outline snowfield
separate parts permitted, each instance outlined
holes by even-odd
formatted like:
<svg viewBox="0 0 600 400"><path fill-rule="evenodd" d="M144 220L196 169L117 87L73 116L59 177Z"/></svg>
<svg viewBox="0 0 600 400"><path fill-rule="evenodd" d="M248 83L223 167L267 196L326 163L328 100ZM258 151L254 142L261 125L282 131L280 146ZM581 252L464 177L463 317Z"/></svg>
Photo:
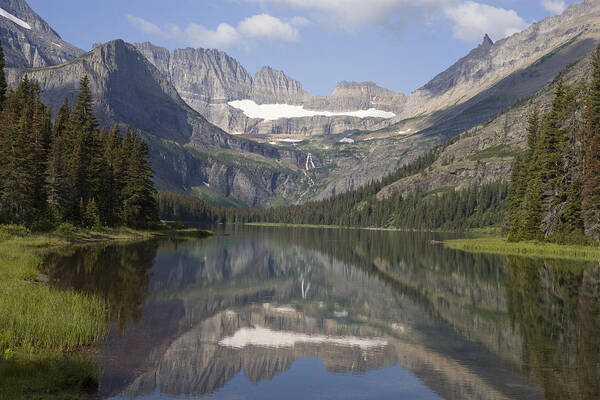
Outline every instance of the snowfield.
<svg viewBox="0 0 600 400"><path fill-rule="evenodd" d="M4 9L0 8L0 16L2 16L10 20L20 26L26 29L30 30L32 29L30 25L26 22L20 19L4 10Z"/></svg>
<svg viewBox="0 0 600 400"><path fill-rule="evenodd" d="M241 349L248 346L253 346L271 348L289 348L301 343L308 344L326 344L345 347L357 347L363 350L375 348L381 348L387 346L387 341L379 338L369 339L354 337L341 337L317 335L309 335L300 333L285 331L276 331L258 326L251 328L242 328L233 335L218 342L220 346Z"/></svg>
<svg viewBox="0 0 600 400"><path fill-rule="evenodd" d="M346 116L362 118L379 118L390 119L396 116L394 113L380 110L373 108L365 110L342 112L335 112L306 110L303 106L296 106L284 104L264 104L260 105L251 100L238 100L227 103L231 106L243 111L246 116L253 119L262 119L266 121L274 121L283 118L296 118L320 116L332 117L335 116Z"/></svg>

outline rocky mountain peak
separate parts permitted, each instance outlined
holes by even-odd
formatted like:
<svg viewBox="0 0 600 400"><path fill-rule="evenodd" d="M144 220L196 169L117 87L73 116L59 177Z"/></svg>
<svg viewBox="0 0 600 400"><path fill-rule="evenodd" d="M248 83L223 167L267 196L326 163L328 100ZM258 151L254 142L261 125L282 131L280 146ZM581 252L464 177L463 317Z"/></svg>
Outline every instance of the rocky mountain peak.
<svg viewBox="0 0 600 400"><path fill-rule="evenodd" d="M282 71L265 66L255 75L252 86L251 99L260 104L271 103L275 102L289 104L301 104L309 95L304 90L300 82L289 77Z"/></svg>
<svg viewBox="0 0 600 400"><path fill-rule="evenodd" d="M63 63L83 54L82 50L63 41L59 35L38 15L34 12L24 0L0 0L0 7L3 11L0 15L0 34L5 55L7 67L27 68L36 67L44 67Z"/></svg>
<svg viewBox="0 0 600 400"><path fill-rule="evenodd" d="M494 44L493 40L491 39L487 33L484 36L483 40L479 47L482 48L489 48L493 46Z"/></svg>

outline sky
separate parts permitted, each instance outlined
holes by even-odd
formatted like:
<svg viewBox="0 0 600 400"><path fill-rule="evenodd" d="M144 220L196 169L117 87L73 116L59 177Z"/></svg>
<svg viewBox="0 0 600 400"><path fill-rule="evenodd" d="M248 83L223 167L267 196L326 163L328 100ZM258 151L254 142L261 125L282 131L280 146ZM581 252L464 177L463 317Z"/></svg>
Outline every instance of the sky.
<svg viewBox="0 0 600 400"><path fill-rule="evenodd" d="M281 70L291 77L300 81L308 92L314 95L330 94L338 81L372 81L383 87L407 94L420 87L462 57L479 44L486 32L495 41L525 29L530 24L561 12L575 0L168 0L105 0L101 1L63 0L28 0L29 5L58 32L64 40L88 51L95 44L121 38L129 43L147 41L172 49L190 47L217 48L236 58L252 75L265 65Z"/></svg>

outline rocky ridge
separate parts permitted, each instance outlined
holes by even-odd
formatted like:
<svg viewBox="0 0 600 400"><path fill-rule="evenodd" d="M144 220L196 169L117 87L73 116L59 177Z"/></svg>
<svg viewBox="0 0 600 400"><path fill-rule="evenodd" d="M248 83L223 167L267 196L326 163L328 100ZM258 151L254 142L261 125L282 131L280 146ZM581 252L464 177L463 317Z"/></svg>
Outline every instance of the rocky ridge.
<svg viewBox="0 0 600 400"><path fill-rule="evenodd" d="M405 99L404 95L381 88L372 83L341 82L330 96L312 96L303 89L301 83L287 76L284 72L265 66L252 77L235 59L218 50L196 49L180 49L170 52L166 49L147 42L134 44L172 83L186 102L210 121L230 133L241 133L254 135L273 134L289 134L307 136L337 134L353 130L371 130L386 126L385 120L378 118L360 118L343 116L327 117L285 118L275 121L264 121L247 117L241 110L231 107L228 103L235 100L251 100L258 104L285 104L303 106L308 110L339 112L365 110L373 107L385 111L398 112Z"/></svg>
<svg viewBox="0 0 600 400"><path fill-rule="evenodd" d="M31 68L44 67L65 62L83 54L82 50L62 40L60 36L41 18L34 12L24 0L0 0L0 8L18 21L16 22L0 14L0 35L5 56L7 67L22 67Z"/></svg>
<svg viewBox="0 0 600 400"><path fill-rule="evenodd" d="M39 82L42 93L42 100L57 110L67 96L73 102L82 76L88 75L98 118L102 126L123 125L139 129L151 143L151 153L158 188L182 191L195 187L209 185L211 190L225 197L232 196L251 206L267 204L278 196L290 197L303 188L305 176L300 172L307 155L295 150L279 149L229 135L210 123L185 103L170 82L131 45L118 40L97 47L77 59L52 67L31 69L11 68L6 70L9 84L16 85L25 74ZM219 158L215 153L222 154Z"/></svg>

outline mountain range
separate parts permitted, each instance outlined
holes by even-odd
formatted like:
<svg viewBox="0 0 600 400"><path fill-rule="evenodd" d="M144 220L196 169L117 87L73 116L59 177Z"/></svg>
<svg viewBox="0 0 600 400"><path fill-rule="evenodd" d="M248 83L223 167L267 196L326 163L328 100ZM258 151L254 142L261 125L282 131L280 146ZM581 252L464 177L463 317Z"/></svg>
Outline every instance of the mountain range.
<svg viewBox="0 0 600 400"><path fill-rule="evenodd" d="M117 39L86 52L67 43L22 0L0 0L0 36L6 59L6 76L12 86L26 74L40 83L44 101L56 111L67 97L73 100L81 76L88 75L101 125L129 125L139 130L150 144L157 188L191 194L219 204L246 206L282 205L324 198L350 190L386 175L451 138L469 131L447 149L433 171L425 176L410 177L387 188L381 195L394 191L407 191L484 181L506 175L513 161L510 151L497 158L473 160L473 155L498 146L523 147L525 136L523 123L509 121L508 116L525 115L533 102L542 106L556 77L568 70L573 77L581 77L586 69L586 57L600 40L600 0L587 0L571 5L563 14L548 18L494 44L487 34L480 45L420 89L407 96L380 87L370 82L340 82L330 96L310 96L298 81L268 66L252 76L239 62L222 51L190 48L171 51L149 43L129 44Z"/></svg>

